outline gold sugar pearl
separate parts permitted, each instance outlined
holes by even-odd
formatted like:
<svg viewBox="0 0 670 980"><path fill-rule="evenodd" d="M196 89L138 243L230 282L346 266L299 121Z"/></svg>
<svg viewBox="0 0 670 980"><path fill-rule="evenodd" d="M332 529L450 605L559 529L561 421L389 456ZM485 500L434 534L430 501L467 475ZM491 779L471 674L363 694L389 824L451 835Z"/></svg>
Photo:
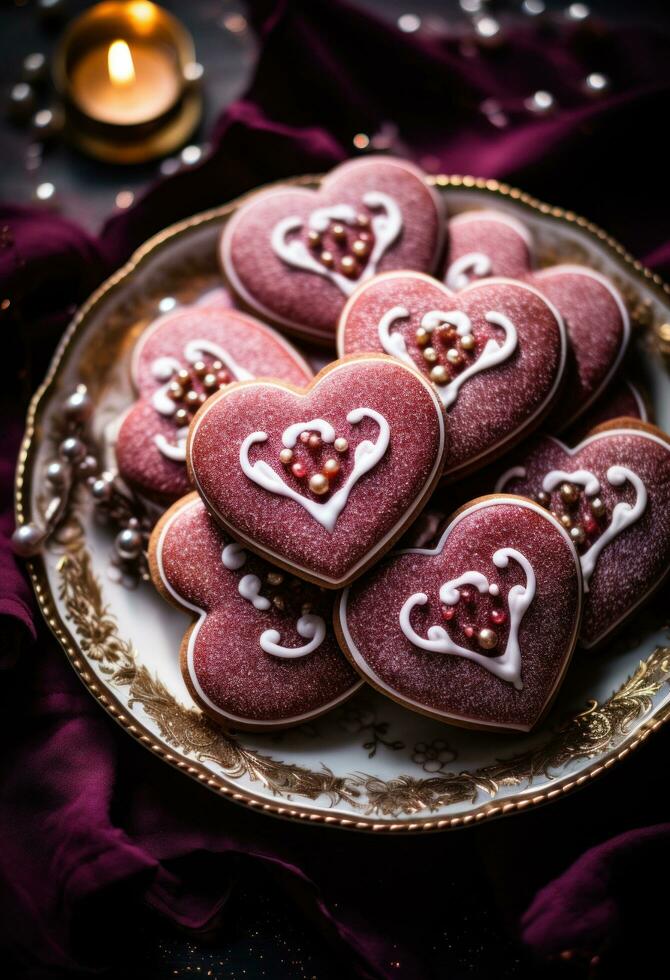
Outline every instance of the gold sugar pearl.
<svg viewBox="0 0 670 980"><path fill-rule="evenodd" d="M332 226L332 234L336 241L341 242L345 240L347 236L347 231L344 225L337 223Z"/></svg>
<svg viewBox="0 0 670 980"><path fill-rule="evenodd" d="M284 575L279 572L274 571L267 573L267 583L271 586L277 586L281 585L284 581Z"/></svg>
<svg viewBox="0 0 670 980"><path fill-rule="evenodd" d="M335 439L334 445L334 449L339 453L345 453L349 447L347 439L343 437L339 437Z"/></svg>
<svg viewBox="0 0 670 980"><path fill-rule="evenodd" d="M497 634L493 629L485 628L479 631L477 639L480 647L487 650L494 649L498 643L498 638Z"/></svg>
<svg viewBox="0 0 670 980"><path fill-rule="evenodd" d="M222 361L217 359L212 362L211 369L212 371L217 372L224 370L224 365Z"/></svg>
<svg viewBox="0 0 670 980"><path fill-rule="evenodd" d="M186 369L183 368L176 372L175 381L183 386L190 386L191 380L191 376L190 372Z"/></svg>
<svg viewBox="0 0 670 980"><path fill-rule="evenodd" d="M595 497L590 500L590 506L591 510L595 517L601 518L605 513L605 507L604 503L601 498Z"/></svg>
<svg viewBox="0 0 670 980"><path fill-rule="evenodd" d="M455 365L459 365L461 362L461 356L459 352L454 348L450 348L447 352L446 357L450 364Z"/></svg>
<svg viewBox="0 0 670 980"><path fill-rule="evenodd" d="M282 464L288 466L292 462L293 458L293 451L289 448L283 448L279 454L279 458Z"/></svg>
<svg viewBox="0 0 670 980"><path fill-rule="evenodd" d="M176 401L181 400L184 396L184 390L183 386L176 382L171 382L168 388L168 394L170 398Z"/></svg>
<svg viewBox="0 0 670 980"><path fill-rule="evenodd" d="M576 545L580 545L584 543L586 536L584 531L581 526L573 526L570 531L570 536L572 540Z"/></svg>
<svg viewBox="0 0 670 980"><path fill-rule="evenodd" d="M332 253L327 250L321 251L320 259L321 263L327 267L332 267L334 263L334 257Z"/></svg>
<svg viewBox="0 0 670 980"><path fill-rule="evenodd" d="M184 408L180 408L175 412L174 419L177 425L182 426L187 425L190 420L190 415L188 411Z"/></svg>
<svg viewBox="0 0 670 980"><path fill-rule="evenodd" d="M184 400L188 406L194 407L200 403L200 397L198 393L194 390L190 390L185 394Z"/></svg>
<svg viewBox="0 0 670 980"><path fill-rule="evenodd" d="M540 491L537 495L536 500L544 507L548 507L551 501L550 494L544 491Z"/></svg>
<svg viewBox="0 0 670 980"><path fill-rule="evenodd" d="M316 248L320 246L322 241L322 237L320 233L314 229L310 229L308 232L307 237L309 245L313 248Z"/></svg>
<svg viewBox="0 0 670 980"><path fill-rule="evenodd" d="M429 344L431 339L430 334L424 327L419 327L416 332L415 337L418 347L425 347Z"/></svg>
<svg viewBox="0 0 670 980"><path fill-rule="evenodd" d="M310 434L308 430L304 430L299 436L299 440L302 444L307 445L310 439Z"/></svg>
<svg viewBox="0 0 670 980"><path fill-rule="evenodd" d="M193 363L193 370L197 377L201 378L208 373L208 368L205 362L201 360L199 360Z"/></svg>
<svg viewBox="0 0 670 980"><path fill-rule="evenodd" d="M429 363L434 363L438 360L438 356L436 351L431 345L423 350L423 356L425 360Z"/></svg>
<svg viewBox="0 0 670 980"><path fill-rule="evenodd" d="M466 334L460 338L460 343L463 350L470 351L474 349L475 345L475 339L472 333Z"/></svg>
<svg viewBox="0 0 670 980"><path fill-rule="evenodd" d="M577 504L579 497L579 490L575 485L567 482L565 482L560 485L559 494L561 499L564 504L571 507Z"/></svg>
<svg viewBox="0 0 670 980"><path fill-rule="evenodd" d="M358 258L364 258L370 253L370 245L368 242L358 239L353 242L351 247L354 255Z"/></svg>
<svg viewBox="0 0 670 980"><path fill-rule="evenodd" d="M341 271L346 275L350 277L355 275L358 267L354 257L346 254L342 259L340 265Z"/></svg>
<svg viewBox="0 0 670 980"><path fill-rule="evenodd" d="M572 520L568 515L564 514L560 516L560 522L566 529L570 529L572 526Z"/></svg>
<svg viewBox="0 0 670 980"><path fill-rule="evenodd" d="M365 228L369 227L370 223L370 218L367 214L363 213L359 213L356 218L356 223L358 227Z"/></svg>
<svg viewBox="0 0 670 980"><path fill-rule="evenodd" d="M318 450L321 446L322 441L320 436L314 433L309 436L308 443L308 448L313 451Z"/></svg>
<svg viewBox="0 0 670 980"><path fill-rule="evenodd" d="M334 476L339 472L340 466L339 461L333 458L328 458L323 466L322 472L324 476L330 478Z"/></svg>
<svg viewBox="0 0 670 980"><path fill-rule="evenodd" d="M447 383L449 379L447 371L443 365L437 365L430 371L430 378L432 382L439 385L443 385Z"/></svg>
<svg viewBox="0 0 670 980"><path fill-rule="evenodd" d="M212 373L207 373L202 380L204 386L206 390L211 391L215 390L218 386L219 383L216 375Z"/></svg>
<svg viewBox="0 0 670 980"><path fill-rule="evenodd" d="M329 482L327 477L319 473L312 476L309 481L309 488L314 494L321 495L329 491Z"/></svg>

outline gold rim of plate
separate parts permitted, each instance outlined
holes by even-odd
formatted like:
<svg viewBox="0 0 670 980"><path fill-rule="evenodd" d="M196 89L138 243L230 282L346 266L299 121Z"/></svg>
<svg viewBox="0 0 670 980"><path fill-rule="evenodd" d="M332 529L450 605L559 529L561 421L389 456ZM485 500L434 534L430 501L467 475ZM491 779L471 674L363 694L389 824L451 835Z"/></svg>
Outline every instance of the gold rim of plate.
<svg viewBox="0 0 670 980"><path fill-rule="evenodd" d="M633 751L670 717L670 700L632 731L631 724L653 708L652 698L670 679L670 647L657 647L619 689L601 704L595 701L551 734L542 746L470 772L437 774L425 779L401 775L388 780L363 775L339 777L328 771L313 772L245 748L194 709L178 704L161 682L136 662L133 645L118 636L115 619L107 609L82 536L66 547L57 567L61 577L59 591L79 636L79 641L58 613L41 555L27 561L27 566L42 614L83 683L102 706L127 731L159 757L225 797L267 813L312 823L376 832L434 831L460 827L540 805L587 783ZM29 404L25 434L18 460L15 485L15 509L17 524L26 523L36 454L37 434L51 388L65 364L73 343L100 302L123 288L125 281L150 255L187 230L226 219L248 195L169 226L142 245L124 266L101 285L80 309L62 337L45 378ZM547 204L498 180L453 175L428 178L436 188L482 191L514 202L563 223L576 225L599 241L666 302L670 301L670 287L600 228L579 215ZM162 741L130 714L93 671L86 657L104 663L104 671L119 686L129 687L129 707L139 702L160 729ZM361 807L361 817L300 808L290 796L320 797ZM288 797L285 802L273 801L234 784L241 775L260 781L275 795ZM466 813L436 817L434 810L457 802L475 801L481 791L489 798ZM588 757L596 760L573 776L551 777L548 770ZM529 788L496 802L498 789L526 782ZM531 783L538 775L554 781L533 794ZM214 762L226 772L227 778L213 774L199 759ZM313 185L321 179L317 175L280 182ZM374 815L403 815L403 819L379 821ZM355 801L364 787L368 798L365 804Z"/></svg>

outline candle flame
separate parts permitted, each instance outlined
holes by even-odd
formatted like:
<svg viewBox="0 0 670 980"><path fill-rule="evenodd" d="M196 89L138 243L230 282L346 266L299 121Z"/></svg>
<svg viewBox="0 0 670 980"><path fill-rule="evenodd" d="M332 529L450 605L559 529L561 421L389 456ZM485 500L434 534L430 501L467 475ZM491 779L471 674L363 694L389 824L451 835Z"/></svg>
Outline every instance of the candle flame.
<svg viewBox="0 0 670 980"><path fill-rule="evenodd" d="M127 43L123 40L115 40L110 45L108 52L108 71L111 82L116 85L123 86L131 84L135 79L135 71L131 51Z"/></svg>

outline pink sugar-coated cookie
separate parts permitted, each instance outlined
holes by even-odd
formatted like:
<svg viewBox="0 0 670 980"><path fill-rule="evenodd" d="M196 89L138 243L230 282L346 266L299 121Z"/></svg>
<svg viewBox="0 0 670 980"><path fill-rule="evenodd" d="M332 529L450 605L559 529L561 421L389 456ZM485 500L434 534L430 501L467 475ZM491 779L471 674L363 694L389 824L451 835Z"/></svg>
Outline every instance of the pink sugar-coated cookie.
<svg viewBox="0 0 670 980"><path fill-rule="evenodd" d="M585 591L585 606L580 637L582 647L592 648L602 644L665 580L670 564L670 437L657 428L634 419L618 419L604 425L572 449L551 437L543 437L500 476L495 489L520 494L534 499L557 514L576 544L582 565Z"/></svg>
<svg viewBox="0 0 670 980"><path fill-rule="evenodd" d="M120 426L115 448L119 472L128 483L149 499L163 503L172 501L191 489L185 464L186 432L191 419L205 396L231 381L261 376L279 378L295 384L305 384L312 376L312 371L295 349L276 332L245 314L213 304L181 309L160 318L142 333L133 353L130 373L139 398L126 414ZM179 371L184 372L183 381L179 381Z"/></svg>
<svg viewBox="0 0 670 980"><path fill-rule="evenodd" d="M503 275L524 280L534 285L554 304L564 318L569 340L569 352L564 390L548 421L548 426L555 431L563 431L589 408L604 391L619 368L630 338L629 316L620 293L607 277L583 265L561 264L536 271L532 238L522 222L499 210L466 211L449 221L449 248L444 279L449 288L459 289L480 278Z"/></svg>
<svg viewBox="0 0 670 980"><path fill-rule="evenodd" d="M581 614L582 592L579 559L566 531L541 506L517 497L498 495L473 500L453 515L434 548L398 551L344 592L335 610L335 626L342 648L366 681L404 706L449 723L484 729L530 731L544 715L561 684L575 646Z"/></svg>
<svg viewBox="0 0 670 980"><path fill-rule="evenodd" d="M497 457L539 425L558 393L565 367L567 343L562 319L553 307L533 286L506 279L491 279L454 293L432 277L410 272L382 274L359 288L344 308L337 331L339 352L384 351L417 368L433 385L447 411L450 446L444 473L444 481L455 479Z"/></svg>
<svg viewBox="0 0 670 980"><path fill-rule="evenodd" d="M288 576L241 548L215 524L195 492L174 504L159 521L152 535L149 551L151 573L155 586L166 599L193 616L194 621L185 634L179 652L184 681L197 704L218 723L228 727L261 731L288 727L310 720L346 700L362 684L340 651L332 630L332 596L319 588Z"/></svg>
<svg viewBox="0 0 670 980"><path fill-rule="evenodd" d="M442 197L427 185L423 172L406 161L389 157L374 156L344 163L325 177L318 191L282 185L253 193L226 224L221 241L221 261L225 278L241 304L264 319L314 342L333 343L339 313L352 289L378 271L406 268L434 272L441 257L444 233L444 210Z"/></svg>
<svg viewBox="0 0 670 980"><path fill-rule="evenodd" d="M199 411L188 433L187 460L194 484L213 515L237 540L294 574L330 588L338 588L356 578L395 541L420 510L440 477L447 448L444 413L431 385L413 369L387 356L369 355L332 362L304 390L278 382L251 382L231 385L217 394Z"/></svg>
<svg viewBox="0 0 670 980"><path fill-rule="evenodd" d="M645 400L638 388L629 381L622 379L616 378L599 398L583 416L563 434L563 441L570 445L575 445L589 435L596 427L614 419L625 417L647 422L651 421Z"/></svg>

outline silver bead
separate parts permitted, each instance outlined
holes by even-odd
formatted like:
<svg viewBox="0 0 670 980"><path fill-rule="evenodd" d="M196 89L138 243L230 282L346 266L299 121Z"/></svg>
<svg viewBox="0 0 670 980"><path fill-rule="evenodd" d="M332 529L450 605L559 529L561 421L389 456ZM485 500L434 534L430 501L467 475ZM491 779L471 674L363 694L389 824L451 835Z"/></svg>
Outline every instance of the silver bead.
<svg viewBox="0 0 670 980"><path fill-rule="evenodd" d="M95 500L99 502L103 502L107 501L111 498L113 490L113 486L111 481L102 477L102 478L95 479L91 485L91 493Z"/></svg>
<svg viewBox="0 0 670 980"><path fill-rule="evenodd" d="M82 385L65 400L64 407L65 416L71 421L76 422L85 422L90 418L93 410L93 404L91 399L87 392L86 388Z"/></svg>
<svg viewBox="0 0 670 980"><path fill-rule="evenodd" d="M35 554L40 550L45 538L44 532L35 523L28 523L16 528L11 539L12 547L15 553L22 557L28 557Z"/></svg>
<svg viewBox="0 0 670 980"><path fill-rule="evenodd" d="M62 463L57 461L54 461L48 465L46 473L46 479L48 483L55 488L59 488L63 486L66 480L66 471Z"/></svg>
<svg viewBox="0 0 670 980"><path fill-rule="evenodd" d="M138 530L127 528L119 532L115 540L115 546L119 557L125 560L132 560L138 557L142 549L142 535Z"/></svg>
<svg viewBox="0 0 670 980"><path fill-rule="evenodd" d="M86 454L86 447L82 440L74 436L70 436L63 440L60 445L59 450L60 454L63 458L72 462L77 462L84 458Z"/></svg>

